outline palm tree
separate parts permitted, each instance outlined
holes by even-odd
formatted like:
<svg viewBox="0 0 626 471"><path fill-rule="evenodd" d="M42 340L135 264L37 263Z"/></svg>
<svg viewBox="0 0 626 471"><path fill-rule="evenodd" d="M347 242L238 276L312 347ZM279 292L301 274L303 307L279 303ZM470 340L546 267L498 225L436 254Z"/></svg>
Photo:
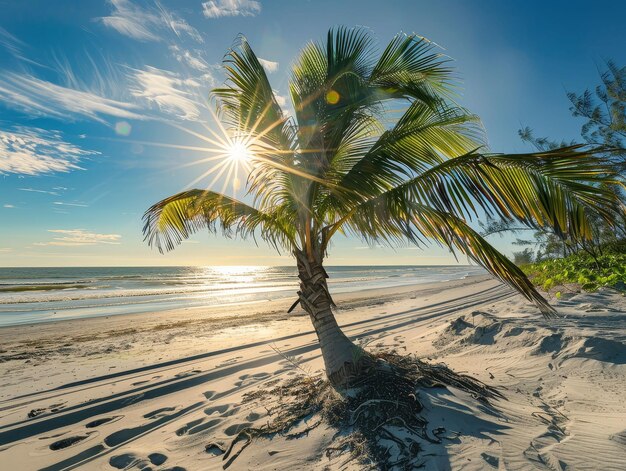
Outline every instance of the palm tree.
<svg viewBox="0 0 626 471"><path fill-rule="evenodd" d="M597 184L613 180L615 173L584 147L574 146L544 152L514 155L486 153L479 119L451 101L454 82L448 59L431 42L418 36L398 34L378 56L370 31L342 27L329 30L325 43L309 43L291 70L290 89L293 117L281 109L261 63L243 37L225 57L226 85L212 91L220 118L237 143L246 146L251 156L251 168L246 184L250 204L210 190L197 189L176 194L150 207L144 215L146 242L167 251L202 228L247 238L259 236L272 246L294 254L300 281L297 302L310 316L320 344L327 375L334 385L341 385L357 376L372 360L341 331L331 310L335 305L328 288L324 260L336 233L353 235L372 243L421 245L428 239L464 254L537 305L547 317L555 312L520 270L472 229L467 221L487 215L521 222L531 227L551 226L557 232L584 239L592 236L590 215L598 214L610 222L618 206L613 196Z"/></svg>

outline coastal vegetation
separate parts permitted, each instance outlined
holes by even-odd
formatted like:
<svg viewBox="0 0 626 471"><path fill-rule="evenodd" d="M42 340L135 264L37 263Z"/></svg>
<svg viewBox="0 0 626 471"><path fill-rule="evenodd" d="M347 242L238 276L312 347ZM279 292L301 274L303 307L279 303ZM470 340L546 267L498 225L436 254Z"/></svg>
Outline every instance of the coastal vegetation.
<svg viewBox="0 0 626 471"><path fill-rule="evenodd" d="M578 252L563 258L548 259L520 266L523 270L537 286L560 297L563 292L581 289L585 291L595 291L602 287L615 288L626 293L626 247L624 243L601 247L602 253L596 256L583 252Z"/></svg>

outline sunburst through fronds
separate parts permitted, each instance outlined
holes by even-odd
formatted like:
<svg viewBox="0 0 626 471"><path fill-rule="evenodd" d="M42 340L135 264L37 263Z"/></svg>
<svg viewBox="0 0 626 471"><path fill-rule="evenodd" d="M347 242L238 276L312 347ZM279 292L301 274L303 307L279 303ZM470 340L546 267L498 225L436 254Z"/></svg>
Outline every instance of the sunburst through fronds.
<svg viewBox="0 0 626 471"><path fill-rule="evenodd" d="M253 170L256 161L262 160L261 154L268 152L267 143L262 142L263 131L255 135L226 129L215 112L207 106L205 108L211 113L212 123L216 125L216 130L205 123L201 123L204 132L199 132L188 127L175 123L169 122L168 124L188 135L205 143L205 145L181 145L151 141L126 140L126 142L170 149L174 149L203 154L203 156L192 160L184 164L178 164L179 168L202 166L206 166L206 170L202 172L194 179L184 186L185 190L199 185L207 190L215 189L215 185L221 180L223 183L220 191L231 193L235 196L241 189L248 176Z"/></svg>
<svg viewBox="0 0 626 471"><path fill-rule="evenodd" d="M395 247L406 243L422 245L427 239L465 255L536 303L547 316L554 312L523 272L475 231L468 222L487 214L506 220L516 220L532 229L548 229L581 242L591 239L594 220L600 219L612 226L625 211L614 189L622 184L615 169L603 161L599 150L576 146L529 154L494 154L485 149L486 140L478 118L449 99L454 93L454 73L435 45L417 35L398 34L377 57L371 35L366 29L341 28L329 30L325 44L309 43L293 66L289 86L291 114L282 109L263 67L244 37L224 57L226 80L222 87L211 90L216 112L207 103L204 107L213 117L211 126L200 122L201 133L173 123L175 127L207 145L199 159L189 163L205 170L183 191L151 206L144 214L146 241L162 250L169 250L199 230L222 231L226 236L259 237L275 247L295 254L303 270L310 274L307 263L324 261L335 234L351 234L369 242ZM223 193L230 184L234 193L242 187L247 201ZM222 192L215 186L223 182Z"/></svg>

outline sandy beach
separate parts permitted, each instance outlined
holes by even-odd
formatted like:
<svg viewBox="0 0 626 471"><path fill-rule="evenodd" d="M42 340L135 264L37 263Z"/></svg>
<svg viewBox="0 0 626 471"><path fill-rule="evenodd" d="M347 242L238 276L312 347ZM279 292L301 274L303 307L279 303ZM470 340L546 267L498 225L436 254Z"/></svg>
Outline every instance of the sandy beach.
<svg viewBox="0 0 626 471"><path fill-rule="evenodd" d="M268 422L268 404L255 402L253 392L270 389L297 375L317 375L323 367L309 319L300 309L286 315L290 302L284 300L224 308L197 308L174 311L105 317L2 328L0 404L0 462L6 470L119 469L167 470L260 469L362 469L344 456L327 453L337 431L322 425L296 439L279 436L254 441L233 460L225 460L221 451L241 429ZM423 390L419 393L431 430L439 429L440 443L424 443L421 452L426 469L570 470L575 469L621 470L626 446L626 298L610 290L589 294L565 294L554 303L562 317L556 320L544 320L533 306L508 288L487 277L471 277L465 280L342 294L337 297L337 319L346 333L372 350L393 349L433 363L441 363L498 388L505 398L486 406L456 388Z"/></svg>

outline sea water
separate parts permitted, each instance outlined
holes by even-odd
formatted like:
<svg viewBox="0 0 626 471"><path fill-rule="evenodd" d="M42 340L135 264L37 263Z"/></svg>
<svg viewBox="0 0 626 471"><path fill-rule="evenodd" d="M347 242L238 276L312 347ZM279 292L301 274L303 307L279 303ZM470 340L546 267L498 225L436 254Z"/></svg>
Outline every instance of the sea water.
<svg viewBox="0 0 626 471"><path fill-rule="evenodd" d="M296 267L234 266L210 267L126 267L0 268L0 326L24 324L76 318L160 311L180 308L250 303L286 298L296 299L298 281ZM449 266L327 266L331 293L351 292L370 289L462 279L468 276L486 273L480 267L457 265Z"/></svg>

